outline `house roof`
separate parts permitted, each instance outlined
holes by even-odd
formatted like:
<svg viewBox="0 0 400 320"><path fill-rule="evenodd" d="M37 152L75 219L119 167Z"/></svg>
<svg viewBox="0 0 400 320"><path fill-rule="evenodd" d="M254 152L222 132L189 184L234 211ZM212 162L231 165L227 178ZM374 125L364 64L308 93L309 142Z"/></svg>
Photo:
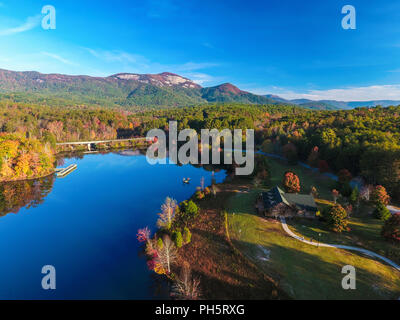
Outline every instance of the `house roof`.
<svg viewBox="0 0 400 320"><path fill-rule="evenodd" d="M312 195L302 194L285 193L285 192L277 186L264 193L263 191L262 196L264 204L264 208L268 209L273 207L280 203L283 203L289 206L295 206L300 209L314 210L315 211L317 210L317 206Z"/></svg>

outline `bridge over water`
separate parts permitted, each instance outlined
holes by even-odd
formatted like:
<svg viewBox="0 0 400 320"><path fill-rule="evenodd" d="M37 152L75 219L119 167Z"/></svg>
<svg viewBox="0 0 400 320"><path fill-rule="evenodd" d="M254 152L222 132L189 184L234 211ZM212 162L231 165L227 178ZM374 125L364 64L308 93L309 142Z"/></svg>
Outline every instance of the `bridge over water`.
<svg viewBox="0 0 400 320"><path fill-rule="evenodd" d="M57 146L76 145L87 145L89 151L91 151L91 146L94 145L102 143L110 143L119 142L138 141L146 141L146 139L145 137L142 137L138 138L118 139L108 140L104 140L94 141L96 140L90 141L86 141L68 142L56 143Z"/></svg>

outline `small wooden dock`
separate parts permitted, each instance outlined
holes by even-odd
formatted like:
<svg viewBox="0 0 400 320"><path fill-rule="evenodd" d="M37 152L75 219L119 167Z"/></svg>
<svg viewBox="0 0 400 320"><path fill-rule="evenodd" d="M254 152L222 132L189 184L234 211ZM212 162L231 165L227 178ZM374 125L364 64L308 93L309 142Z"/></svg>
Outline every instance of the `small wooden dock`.
<svg viewBox="0 0 400 320"><path fill-rule="evenodd" d="M56 174L57 177L61 178L65 177L72 172L77 169L77 165L75 164L73 164L65 168L59 168L55 170Z"/></svg>

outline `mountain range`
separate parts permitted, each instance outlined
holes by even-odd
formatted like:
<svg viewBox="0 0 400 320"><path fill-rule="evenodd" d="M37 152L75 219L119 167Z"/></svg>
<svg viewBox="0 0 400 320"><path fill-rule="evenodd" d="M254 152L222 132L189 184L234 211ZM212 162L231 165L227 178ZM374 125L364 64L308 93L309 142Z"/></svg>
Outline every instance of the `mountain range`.
<svg viewBox="0 0 400 320"><path fill-rule="evenodd" d="M57 74L44 74L32 71L24 72L18 72L0 69L0 98L33 103L57 105L98 105L116 107L127 107L188 106L211 103L275 104L287 104L296 105L310 109L348 109L360 106L370 106L379 104L384 106L400 104L400 101L394 101L346 102L330 100L315 101L303 99L297 100L287 100L275 95L257 95L240 89L230 83L226 83L212 87L203 87L191 80L176 74L166 72L158 74L144 74L122 73L116 74L106 77L76 76Z"/></svg>
<svg viewBox="0 0 400 320"><path fill-rule="evenodd" d="M312 109L328 110L349 109L353 109L358 107L373 106L379 106L386 107L394 105L400 105L400 100L382 100L360 101L350 101L326 100L317 100L301 99L297 99L287 100L274 95L266 95L266 97L274 99L283 103L290 104L294 104L305 108Z"/></svg>

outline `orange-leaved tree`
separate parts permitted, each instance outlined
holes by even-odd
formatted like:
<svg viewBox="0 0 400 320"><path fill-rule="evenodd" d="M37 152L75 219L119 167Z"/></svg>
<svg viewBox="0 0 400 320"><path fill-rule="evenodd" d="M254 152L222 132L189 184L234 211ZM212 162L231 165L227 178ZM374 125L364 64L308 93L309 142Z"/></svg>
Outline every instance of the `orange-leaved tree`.
<svg viewBox="0 0 400 320"><path fill-rule="evenodd" d="M287 171L284 176L283 183L286 192L291 193L296 193L300 192L301 187L300 186L300 182L299 178L295 173L291 171Z"/></svg>

